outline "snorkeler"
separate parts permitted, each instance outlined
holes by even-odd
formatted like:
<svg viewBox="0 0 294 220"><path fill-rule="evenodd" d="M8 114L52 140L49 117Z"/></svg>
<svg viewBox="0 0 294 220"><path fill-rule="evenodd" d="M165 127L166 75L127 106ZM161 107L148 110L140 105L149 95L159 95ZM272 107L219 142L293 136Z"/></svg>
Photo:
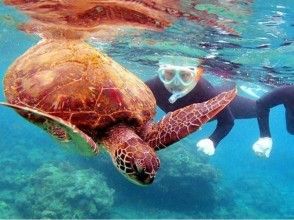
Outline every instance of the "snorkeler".
<svg viewBox="0 0 294 220"><path fill-rule="evenodd" d="M213 133L207 138L200 140L196 145L198 150L208 155L213 155L218 144L231 130L234 124L234 119L238 119L257 118L259 123L260 137L253 145L253 150L257 156L269 157L272 147L272 141L269 126L269 109L280 104L284 104L286 109L286 117L287 129L290 134L294 134L294 86L288 86L279 88L267 94L256 101L242 96L238 96L225 108L211 120L217 120L217 125ZM183 107L191 104L205 101L224 91L230 89L223 87L215 87L205 79L201 77L204 70L201 64L197 65L184 65L160 64L158 76L145 82L152 91L156 99L158 106L166 113Z"/></svg>
<svg viewBox="0 0 294 220"><path fill-rule="evenodd" d="M204 70L199 63L197 66L194 58L194 65L188 65L185 62L184 65L164 64L160 64L158 76L145 82L152 91L156 99L157 105L166 113L183 107L193 103L198 103L206 101L218 94L231 88L219 88L215 87L205 79L201 77ZM234 124L234 119L248 118L252 118L256 117L256 102L253 100L239 96L237 96L234 100L216 116L212 120L217 120L217 126L213 133L207 138L200 140L197 144L198 150L208 155L214 155L216 147L219 143L231 130Z"/></svg>

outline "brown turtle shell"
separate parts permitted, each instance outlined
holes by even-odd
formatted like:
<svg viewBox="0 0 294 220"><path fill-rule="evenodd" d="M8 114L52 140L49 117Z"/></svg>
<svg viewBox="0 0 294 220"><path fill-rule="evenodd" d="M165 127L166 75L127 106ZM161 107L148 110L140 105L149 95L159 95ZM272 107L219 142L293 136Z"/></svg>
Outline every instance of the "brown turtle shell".
<svg viewBox="0 0 294 220"><path fill-rule="evenodd" d="M104 54L96 50L86 43L79 41L51 41L47 40L41 42L27 51L27 52L17 59L9 69L4 80L5 94L9 103L32 108L60 118L71 123L95 139L108 127L121 122L136 126L140 126L144 124L154 116L156 104L155 99L151 91L140 79ZM23 113L21 114L34 122L34 118Z"/></svg>

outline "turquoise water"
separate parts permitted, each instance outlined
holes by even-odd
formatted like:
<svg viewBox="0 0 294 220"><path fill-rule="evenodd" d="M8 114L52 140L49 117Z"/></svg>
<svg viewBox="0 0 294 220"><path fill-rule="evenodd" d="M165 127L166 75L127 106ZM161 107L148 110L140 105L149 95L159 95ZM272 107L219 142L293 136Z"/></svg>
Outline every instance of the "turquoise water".
<svg viewBox="0 0 294 220"><path fill-rule="evenodd" d="M66 152L61 149L58 142L54 140L47 134L26 121L10 109L0 107L0 218L294 218L294 137L287 133L284 118L284 108L279 106L271 110L270 123L274 143L270 158L264 159L256 157L251 148L259 134L256 119L236 121L233 130L219 145L214 156L206 157L197 152L195 145L200 139L209 136L215 127L215 122L208 123L199 131L164 150L158 152L161 162L161 167L153 184L147 187L140 187L129 182L116 170L107 154L103 153L93 158L88 158ZM208 64L204 77L216 84L236 82L239 88L239 94L246 96L259 96L275 87L294 83L294 9L292 0L278 1L273 0L267 1L257 0L247 5L243 4L237 13L234 7L231 13L226 9L203 6L202 10L209 10L236 21L235 27L241 37L234 37L222 34L214 30L183 20L179 21L162 33L146 32L134 38L125 36L111 42L101 42L97 39L88 39L89 43L98 49L102 50L142 79L147 80L156 74L158 61L162 55L197 57L214 56L212 64ZM14 9L0 4L0 73L2 79L8 67L14 60L39 41L38 37L25 34L17 29L15 25L28 19ZM5 100L2 83L0 89L0 100ZM163 112L158 108L157 119L163 117Z"/></svg>

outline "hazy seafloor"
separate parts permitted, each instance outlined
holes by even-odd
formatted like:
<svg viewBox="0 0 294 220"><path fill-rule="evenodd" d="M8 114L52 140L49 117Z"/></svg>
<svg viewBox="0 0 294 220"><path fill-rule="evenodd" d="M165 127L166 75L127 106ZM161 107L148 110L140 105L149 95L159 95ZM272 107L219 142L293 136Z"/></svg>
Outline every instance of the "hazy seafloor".
<svg viewBox="0 0 294 220"><path fill-rule="evenodd" d="M213 157L205 157L197 152L195 145L200 139L209 136L215 127L215 122L208 123L200 130L181 141L158 153L161 160L161 167L153 184L147 187L140 187L129 182L115 169L109 157L105 152L93 158L82 157L62 150L57 142L44 132L26 121L12 110L0 107L0 218L202 218L294 218L294 136L288 134L286 130L283 105L272 109L270 123L274 143L270 158L266 159L256 157L251 148L259 134L256 119L238 120L230 134L222 141ZM247 40L264 36L268 37L265 41L271 44L266 50L260 49L247 51L245 47L235 50L228 48L221 50L223 57L242 64L240 71L254 72L259 78L241 75L235 79L239 86L257 86L266 90L272 89L263 80L269 73L264 66L271 66L280 72L278 84L292 83L293 79L294 54L293 43L286 47L279 47L284 41L294 41L293 18L293 1L269 1L267 7L261 7L264 2L260 0L253 3L253 17L247 22L257 22L260 14L271 21L270 15L276 14L271 10L284 11L284 23L266 27L272 29L254 32L249 38L245 27L239 29ZM120 63L145 80L156 74L155 57L174 49L174 55L194 56L189 47L184 47L179 40L177 49L162 42L158 47L155 56L148 54L141 54L143 49L126 40L107 45L90 42L93 46L102 49ZM0 5L1 18L0 27L0 75L2 80L9 65L29 48L38 42L39 38L25 34L15 29L14 20L6 19L5 14L16 18L20 16L12 9ZM5 100L2 83L0 89L0 101ZM206 79L215 79L218 76L206 74ZM157 120L164 114L158 109ZM255 47L264 42L251 42ZM289 67L286 72L282 72L284 66ZM252 60L253 56L264 60ZM169 35L174 33L171 27ZM244 39L242 46L247 43ZM153 38L159 37L155 34Z"/></svg>

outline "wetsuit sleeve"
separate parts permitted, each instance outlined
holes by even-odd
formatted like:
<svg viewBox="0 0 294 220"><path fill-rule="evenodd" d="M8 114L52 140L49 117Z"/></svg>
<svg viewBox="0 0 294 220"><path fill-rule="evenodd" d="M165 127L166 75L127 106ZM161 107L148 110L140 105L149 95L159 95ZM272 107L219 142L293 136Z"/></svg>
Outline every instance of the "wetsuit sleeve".
<svg viewBox="0 0 294 220"><path fill-rule="evenodd" d="M285 97L284 90L282 89L277 89L265 95L256 101L257 116L259 129L260 129L260 137L271 137L271 135L269 125L269 116L270 108L271 108L278 105L283 103L283 98Z"/></svg>
<svg viewBox="0 0 294 220"><path fill-rule="evenodd" d="M221 111L216 117L217 123L216 127L212 134L210 135L209 139L213 141L215 147L217 147L217 146L222 139L229 134L229 133L232 129L234 125L234 117L230 109L229 105ZM211 98L217 95L218 93L216 90L212 89L207 92L211 93L209 95L210 97L208 98Z"/></svg>
<svg viewBox="0 0 294 220"><path fill-rule="evenodd" d="M145 83L149 88L152 92L156 100L156 102L157 106L161 109L166 113L169 111L164 107L168 106L168 98L167 91L164 90L166 90L158 77L155 77L146 81L145 82Z"/></svg>
<svg viewBox="0 0 294 220"><path fill-rule="evenodd" d="M226 108L228 109L224 109L223 112L218 115L217 120L217 124L216 128L209 138L210 139L213 141L215 148L223 138L230 132L234 125L234 118L230 110L229 111L229 107Z"/></svg>
<svg viewBox="0 0 294 220"><path fill-rule="evenodd" d="M158 83L156 79L156 77L153 78L146 81L145 82L145 83L150 89L154 95L155 97L156 95L156 88Z"/></svg>

